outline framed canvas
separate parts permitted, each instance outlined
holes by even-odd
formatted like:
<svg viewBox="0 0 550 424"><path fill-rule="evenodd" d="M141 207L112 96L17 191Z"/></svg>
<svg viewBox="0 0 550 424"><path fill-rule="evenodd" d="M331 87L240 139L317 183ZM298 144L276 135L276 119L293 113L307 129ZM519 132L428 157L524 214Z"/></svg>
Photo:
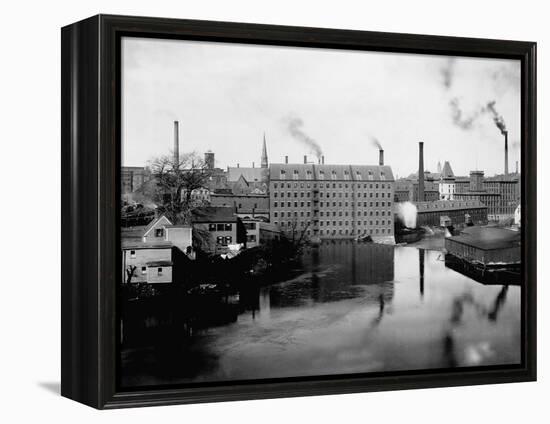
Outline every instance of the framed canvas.
<svg viewBox="0 0 550 424"><path fill-rule="evenodd" d="M98 15L62 28L62 395L96 408L109 408L529 381L536 380L536 43L526 42L186 20Z"/></svg>

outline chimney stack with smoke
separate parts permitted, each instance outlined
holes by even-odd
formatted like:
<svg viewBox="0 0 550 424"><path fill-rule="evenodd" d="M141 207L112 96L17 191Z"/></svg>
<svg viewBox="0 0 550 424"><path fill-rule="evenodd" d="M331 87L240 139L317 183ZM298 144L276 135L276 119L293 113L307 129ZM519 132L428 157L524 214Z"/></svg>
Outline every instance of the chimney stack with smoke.
<svg viewBox="0 0 550 424"><path fill-rule="evenodd" d="M288 156L285 156L285 164L288 164Z"/></svg>
<svg viewBox="0 0 550 424"><path fill-rule="evenodd" d="M307 164L307 155L304 155L304 164Z"/></svg>
<svg viewBox="0 0 550 424"><path fill-rule="evenodd" d="M505 175L508 175L509 171L508 173L508 131L505 130L501 132L503 133L505 140L505 156L504 161L505 161L504 165L504 169Z"/></svg>
<svg viewBox="0 0 550 424"><path fill-rule="evenodd" d="M384 165L384 151L383 149L379 149L379 165L382 166Z"/></svg>
<svg viewBox="0 0 550 424"><path fill-rule="evenodd" d="M423 146L423 142L419 142L419 158L418 181L418 200L419 202L423 202L425 200L424 195L424 167Z"/></svg>
<svg viewBox="0 0 550 424"><path fill-rule="evenodd" d="M325 160L324 155L322 155L321 158L321 164L323 164L324 166Z"/></svg>
<svg viewBox="0 0 550 424"><path fill-rule="evenodd" d="M179 163L179 123L176 119L176 121L174 121L174 150L173 148L174 160L175 164Z"/></svg>

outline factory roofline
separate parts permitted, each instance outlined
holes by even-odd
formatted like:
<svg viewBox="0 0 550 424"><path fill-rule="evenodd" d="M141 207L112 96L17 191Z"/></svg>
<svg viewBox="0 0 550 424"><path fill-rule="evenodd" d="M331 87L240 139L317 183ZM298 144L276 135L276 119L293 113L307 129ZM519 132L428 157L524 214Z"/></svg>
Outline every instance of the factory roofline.
<svg viewBox="0 0 550 424"><path fill-rule="evenodd" d="M472 209L483 208L487 208L487 206L481 202L476 200L439 200L435 201L413 202L417 207L417 212L440 211L451 210Z"/></svg>
<svg viewBox="0 0 550 424"><path fill-rule="evenodd" d="M455 196L460 195L488 195L498 196L502 195L499 193L495 193L487 191L467 191L463 192L455 192Z"/></svg>
<svg viewBox="0 0 550 424"><path fill-rule="evenodd" d="M395 181L391 167L384 165L360 165L316 164L291 164L273 163L269 165L270 175L270 180L275 181L309 180L326 181L351 181L366 182L368 181L391 182ZM286 172L284 179L280 177L282 171ZM295 174L298 178L293 178ZM324 178L319 177L324 174ZM335 174L335 178L331 177ZM356 177L360 175L360 179Z"/></svg>

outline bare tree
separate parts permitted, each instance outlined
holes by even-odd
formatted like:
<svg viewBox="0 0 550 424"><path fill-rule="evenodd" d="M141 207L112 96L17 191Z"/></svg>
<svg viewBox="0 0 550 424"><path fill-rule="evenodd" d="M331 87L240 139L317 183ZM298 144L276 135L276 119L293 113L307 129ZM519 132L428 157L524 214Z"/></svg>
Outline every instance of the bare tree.
<svg viewBox="0 0 550 424"><path fill-rule="evenodd" d="M310 225L310 221L306 221L305 225L301 228L299 228L299 224L297 216L294 216L292 220L289 223L290 230L286 231L290 234L290 240L292 244L298 247L307 242L307 231Z"/></svg>
<svg viewBox="0 0 550 424"><path fill-rule="evenodd" d="M167 155L152 159L148 164L151 171L152 181L148 189L152 191L151 195L153 202L157 205L159 212L165 214L173 223L190 223L191 212L195 207L205 206L206 201L193 198L194 191L207 188L211 175L211 171L197 154L192 153L183 155L176 161L173 156Z"/></svg>
<svg viewBox="0 0 550 424"><path fill-rule="evenodd" d="M135 275L135 272L137 268L135 265L129 265L126 269L126 277L127 275L126 282L127 284L131 284L132 280L132 279Z"/></svg>

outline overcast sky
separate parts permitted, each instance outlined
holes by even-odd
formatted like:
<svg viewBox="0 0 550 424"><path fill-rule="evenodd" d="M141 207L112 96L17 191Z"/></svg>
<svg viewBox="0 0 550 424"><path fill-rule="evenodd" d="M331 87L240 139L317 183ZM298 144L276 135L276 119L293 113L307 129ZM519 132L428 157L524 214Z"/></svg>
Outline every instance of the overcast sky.
<svg viewBox="0 0 550 424"><path fill-rule="evenodd" d="M438 161L449 160L456 175L466 175L473 169L485 170L486 176L504 172L503 137L494 122L494 113L485 105L494 100L494 110L502 117L509 132L509 165L512 172L519 157L520 117L520 61L367 52L150 39L124 38L122 52L123 106L122 110L123 166L143 166L152 157L169 153L173 145L173 120L180 121L180 151L202 153L209 149L215 152L217 167L260 165L262 135L265 131L270 162L283 162L286 154L291 162L303 163L303 154L316 161L313 148L295 137L300 134L317 142L325 156L325 163L342 164L378 164L378 153L371 137L378 138L385 151L385 162L401 177L418 170L418 141L424 141L425 168L435 173Z"/></svg>

